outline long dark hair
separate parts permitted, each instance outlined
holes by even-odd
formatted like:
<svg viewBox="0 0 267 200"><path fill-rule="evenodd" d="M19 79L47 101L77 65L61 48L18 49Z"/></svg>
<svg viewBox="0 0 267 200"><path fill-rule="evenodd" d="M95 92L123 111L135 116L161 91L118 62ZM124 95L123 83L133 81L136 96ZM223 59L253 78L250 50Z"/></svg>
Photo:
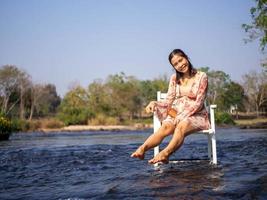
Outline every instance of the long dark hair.
<svg viewBox="0 0 267 200"><path fill-rule="evenodd" d="M184 74L176 70L174 66L173 66L171 62L172 58L176 55L178 55L185 58L185 60L186 58L189 64L189 72L190 76L194 76L197 72L197 71L193 66L190 61L189 57L180 49L174 49L169 55L169 60L170 64L171 64L176 72L176 83L179 84L180 84L180 79L183 75Z"/></svg>

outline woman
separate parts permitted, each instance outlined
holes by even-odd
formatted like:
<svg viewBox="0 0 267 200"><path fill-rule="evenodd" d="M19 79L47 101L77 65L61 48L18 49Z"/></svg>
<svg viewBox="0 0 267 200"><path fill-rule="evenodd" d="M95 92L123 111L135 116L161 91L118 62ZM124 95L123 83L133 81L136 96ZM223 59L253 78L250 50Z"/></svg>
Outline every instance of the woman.
<svg viewBox="0 0 267 200"><path fill-rule="evenodd" d="M168 90L166 100L158 102L154 101L151 101L146 108L146 112L155 112L162 123L162 124L158 131L150 136L131 156L136 158L143 159L146 151L154 147L159 145L166 136L173 134L172 138L166 148L149 161L149 163L154 164L159 162L168 163L169 157L171 154L181 147L186 136L193 132L201 130L208 129L210 126L207 112L204 105L208 86L208 80L207 75L203 72L198 71L194 69L187 55L181 49L174 49L169 56L169 61L175 70L177 72L171 76Z"/></svg>

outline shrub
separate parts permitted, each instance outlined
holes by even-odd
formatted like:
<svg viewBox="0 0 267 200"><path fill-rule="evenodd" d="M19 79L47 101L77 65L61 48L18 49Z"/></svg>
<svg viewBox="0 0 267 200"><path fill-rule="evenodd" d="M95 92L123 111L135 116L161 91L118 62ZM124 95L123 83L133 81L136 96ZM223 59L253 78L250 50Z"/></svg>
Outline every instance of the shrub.
<svg viewBox="0 0 267 200"><path fill-rule="evenodd" d="M96 117L88 121L88 124L93 125L115 125L119 124L117 119L113 117L107 116L103 114L98 114Z"/></svg>
<svg viewBox="0 0 267 200"><path fill-rule="evenodd" d="M12 125L11 121L6 118L1 116L0 119L0 134L10 134L12 131Z"/></svg>
<svg viewBox="0 0 267 200"><path fill-rule="evenodd" d="M59 112L57 116L65 125L72 125L83 124L81 125L87 124L88 119L91 118L92 114L89 110L83 109L73 108L69 108Z"/></svg>
<svg viewBox="0 0 267 200"><path fill-rule="evenodd" d="M59 119L52 118L48 118L50 119L46 119L32 120L31 121L25 120L16 119L12 120L12 131L16 131L17 132L21 131L24 132L31 131L35 131L41 128L60 128L64 126L64 123L58 120Z"/></svg>
<svg viewBox="0 0 267 200"><path fill-rule="evenodd" d="M44 119L40 120L40 127L43 128L51 128L49 129L58 128L62 128L64 125L64 123L57 119L53 118L48 118L50 119Z"/></svg>
<svg viewBox="0 0 267 200"><path fill-rule="evenodd" d="M30 130L30 126L31 128L29 121L17 119L13 119L12 122L12 130L16 132L21 131L26 131Z"/></svg>
<svg viewBox="0 0 267 200"><path fill-rule="evenodd" d="M223 112L215 112L215 120L216 124L221 125L225 124L230 125L234 125L235 123L232 117L229 113Z"/></svg>
<svg viewBox="0 0 267 200"><path fill-rule="evenodd" d="M31 121L27 121L28 125L28 129L29 131L33 131L38 130L41 126L41 122L38 120L33 120Z"/></svg>

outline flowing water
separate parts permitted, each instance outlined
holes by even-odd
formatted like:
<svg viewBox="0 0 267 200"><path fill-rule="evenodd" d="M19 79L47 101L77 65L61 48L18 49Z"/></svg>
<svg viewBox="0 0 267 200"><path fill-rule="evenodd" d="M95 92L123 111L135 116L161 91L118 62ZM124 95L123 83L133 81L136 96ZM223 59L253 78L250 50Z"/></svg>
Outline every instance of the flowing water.
<svg viewBox="0 0 267 200"><path fill-rule="evenodd" d="M62 199L66 200L95 199L226 199L267 199L267 130L242 130L234 128L217 130L217 140L218 166L212 166L207 159L207 140L205 135L194 134L187 137L182 148L170 157L171 160L177 160L177 163L163 165L156 167L147 163L148 159L154 155L152 151L147 152L145 160L140 161L129 156L148 136L151 131L91 132L29 133L12 134L9 141L0 141L0 199ZM166 138L162 146L166 145L170 138Z"/></svg>

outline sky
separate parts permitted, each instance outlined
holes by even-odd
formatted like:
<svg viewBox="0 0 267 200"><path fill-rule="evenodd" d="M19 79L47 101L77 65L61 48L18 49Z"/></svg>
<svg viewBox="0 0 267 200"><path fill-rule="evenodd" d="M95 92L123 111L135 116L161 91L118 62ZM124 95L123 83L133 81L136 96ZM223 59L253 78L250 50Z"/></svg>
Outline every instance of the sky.
<svg viewBox="0 0 267 200"><path fill-rule="evenodd" d="M95 80L100 79L105 80L108 76L123 72L128 76L134 76L140 80L151 80L165 75L169 76L174 72L168 61L168 55L173 49L180 48L189 56L194 67L208 67L212 70L221 70L230 75L232 80L240 83L243 75L253 70L261 71L260 63L264 56L260 50L258 41L247 43L243 42L247 35L240 25L251 22L250 9L256 3L252 0L126 0L47 0L43 1L35 0L0 0L0 67L7 64L14 65L30 74L34 83L51 83L55 85L59 94L63 97L69 89L71 85L76 84L86 87Z"/></svg>

